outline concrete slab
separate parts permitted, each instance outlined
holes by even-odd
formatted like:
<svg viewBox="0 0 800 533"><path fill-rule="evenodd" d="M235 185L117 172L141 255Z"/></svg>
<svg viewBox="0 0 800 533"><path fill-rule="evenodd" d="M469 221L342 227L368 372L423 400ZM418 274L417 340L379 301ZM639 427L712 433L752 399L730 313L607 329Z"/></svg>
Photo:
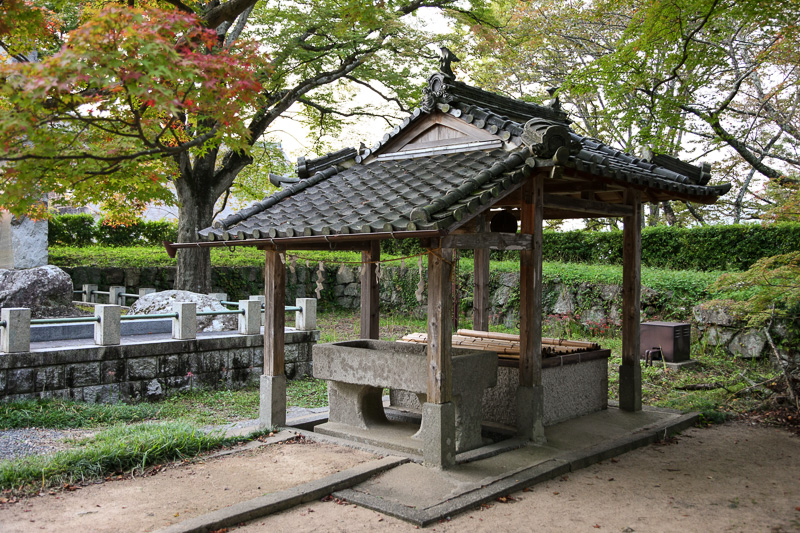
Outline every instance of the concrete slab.
<svg viewBox="0 0 800 533"><path fill-rule="evenodd" d="M377 511L423 526L430 524L506 494L587 466L659 440L694 423L698 419L696 414L684 415L671 411L650 408L633 413L611 408L606 411L595 413L545 428L547 442L543 445L530 444L490 457L460 464L445 470L428 469L418 464L407 464L393 469L351 488L337 492L335 496Z"/></svg>
<svg viewBox="0 0 800 533"><path fill-rule="evenodd" d="M545 428L547 444L537 445L514 438L458 455L456 466L445 470L422 467L420 455L407 458L387 457L306 485L246 502L175 525L164 531L210 531L273 513L331 493L336 497L423 527L513 492L566 474L667 437L696 423L699 416L696 412L684 415L674 411L647 407L637 412L625 412L613 406L606 411L597 412ZM390 456L389 450L291 427L291 433L303 435L307 438L346 445ZM323 413L298 410L288 419L299 421L311 415L322 418ZM276 440L286 438L286 434L282 432L275 435Z"/></svg>

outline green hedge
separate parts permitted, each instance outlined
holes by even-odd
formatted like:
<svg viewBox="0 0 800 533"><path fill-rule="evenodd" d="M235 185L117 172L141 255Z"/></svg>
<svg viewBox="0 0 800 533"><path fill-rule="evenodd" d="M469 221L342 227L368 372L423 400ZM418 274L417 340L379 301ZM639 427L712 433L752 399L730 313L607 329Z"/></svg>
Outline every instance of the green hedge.
<svg viewBox="0 0 800 533"><path fill-rule="evenodd" d="M767 226L750 225L706 226L694 228L655 227L642 229L642 262L644 266L677 270L745 270L761 258L800 250L800 223L784 223ZM577 230L568 232L545 231L544 235L543 253L545 261L613 264L622 264L622 231L594 232Z"/></svg>
<svg viewBox="0 0 800 533"><path fill-rule="evenodd" d="M52 218L49 223L49 244L81 247L90 246L94 244L119 247L126 246L160 246L164 240L172 242L177 241L177 222L163 221L150 221L140 220L133 224L127 225L116 225L106 224L103 219L95 221L90 214L79 214L77 215L59 215Z"/></svg>

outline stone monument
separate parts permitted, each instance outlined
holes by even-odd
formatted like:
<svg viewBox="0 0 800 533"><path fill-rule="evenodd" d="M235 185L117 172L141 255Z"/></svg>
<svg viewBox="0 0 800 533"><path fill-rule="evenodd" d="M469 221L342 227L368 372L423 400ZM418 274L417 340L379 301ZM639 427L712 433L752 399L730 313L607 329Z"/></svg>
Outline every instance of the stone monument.
<svg viewBox="0 0 800 533"><path fill-rule="evenodd" d="M48 224L46 220L35 220L25 217L16 217L5 211L0 211L0 269L26 269L48 265Z"/></svg>

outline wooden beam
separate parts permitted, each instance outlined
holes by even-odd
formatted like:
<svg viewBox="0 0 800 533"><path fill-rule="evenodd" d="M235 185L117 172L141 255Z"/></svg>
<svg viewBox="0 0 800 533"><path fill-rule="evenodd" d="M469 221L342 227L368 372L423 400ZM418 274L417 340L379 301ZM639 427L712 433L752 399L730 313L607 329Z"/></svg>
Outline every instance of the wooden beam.
<svg viewBox="0 0 800 533"><path fill-rule="evenodd" d="M542 349L541 345L542 289L542 260L543 188L544 179L540 176L536 176L527 181L523 189L521 212L521 233L533 236L531 249L520 251L520 386L525 387L541 386L541 363Z"/></svg>
<svg viewBox="0 0 800 533"><path fill-rule="evenodd" d="M624 205L610 204L598 201L548 194L544 196L544 207L561 209L595 215L612 217L629 216L633 214L631 205Z"/></svg>
<svg viewBox="0 0 800 533"><path fill-rule="evenodd" d="M450 235L442 239L442 247L459 249L508 250L519 250L530 249L532 238L530 235L525 235L509 233L496 233L487 232L483 233L463 234Z"/></svg>
<svg viewBox="0 0 800 533"><path fill-rule="evenodd" d="M265 305L264 328L264 374L270 376L283 376L285 371L284 347L285 313L285 267L280 257L280 253L276 251L265 251Z"/></svg>
<svg viewBox="0 0 800 533"><path fill-rule="evenodd" d="M474 248L473 296L473 329L481 331L488 331L489 322L490 300L489 276L490 272L490 250L486 248ZM488 224L484 216L478 218L478 229L483 235L487 228Z"/></svg>
<svg viewBox="0 0 800 533"><path fill-rule="evenodd" d="M632 208L633 214L624 218L623 239L623 271L622 336L622 365L620 369L620 391L619 398L620 408L629 411L641 411L640 325L641 267L641 235L642 213L641 193L630 188L625 195L626 203Z"/></svg>
<svg viewBox="0 0 800 533"><path fill-rule="evenodd" d="M372 240L369 244L369 249L362 252L361 287L361 338L368 339L379 339L379 286L377 276L377 262L380 261L380 243Z"/></svg>
<svg viewBox="0 0 800 533"><path fill-rule="evenodd" d="M605 184L594 181L577 180L573 181L562 180L558 181L546 181L544 190L545 194L570 193L574 193L584 191L601 191L606 190L607 186Z"/></svg>
<svg viewBox="0 0 800 533"><path fill-rule="evenodd" d="M545 208L544 213L544 220L561 219L575 219L598 218L598 215L593 215L571 211L549 208Z"/></svg>
<svg viewBox="0 0 800 533"><path fill-rule="evenodd" d="M452 295L451 291L453 250L448 248L440 248L428 250L428 342L427 347L428 365L427 388L427 402L438 404L450 402L452 397Z"/></svg>

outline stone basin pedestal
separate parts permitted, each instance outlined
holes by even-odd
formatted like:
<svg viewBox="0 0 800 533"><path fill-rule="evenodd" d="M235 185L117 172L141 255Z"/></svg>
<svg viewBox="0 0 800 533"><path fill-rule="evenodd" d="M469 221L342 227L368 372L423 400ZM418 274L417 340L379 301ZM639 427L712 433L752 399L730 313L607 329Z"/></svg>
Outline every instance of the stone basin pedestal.
<svg viewBox="0 0 800 533"><path fill-rule="evenodd" d="M427 392L427 345L371 340L356 340L315 345L313 349L313 373L316 378L328 380L330 422L316 427L315 431L365 442L372 442L392 446L391 441L399 442L396 448L418 454L422 448L426 424L424 415L421 428L387 420L382 401L383 388L407 391L416 395L421 404L425 404ZM455 446L458 453L482 446L481 427L481 411L484 389L495 386L497 379L497 356L492 352L453 348L452 369L453 397L452 402L455 407Z"/></svg>

